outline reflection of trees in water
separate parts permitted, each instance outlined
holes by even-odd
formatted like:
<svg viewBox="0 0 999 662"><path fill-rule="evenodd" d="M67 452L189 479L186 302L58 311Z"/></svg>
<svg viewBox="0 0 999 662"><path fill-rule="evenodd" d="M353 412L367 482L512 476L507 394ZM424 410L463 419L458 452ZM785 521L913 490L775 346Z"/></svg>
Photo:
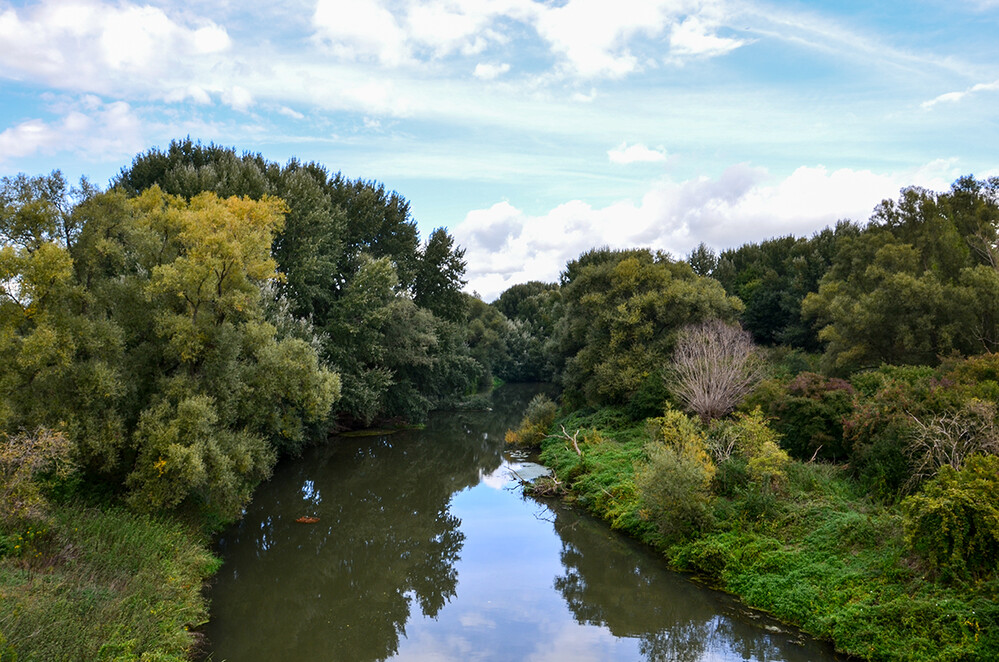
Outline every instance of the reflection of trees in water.
<svg viewBox="0 0 999 662"><path fill-rule="evenodd" d="M244 519L219 543L226 561L213 590L213 621L208 628L209 638L218 643L217 658L239 659L382 660L395 654L415 601L423 615L434 618L455 594L458 580L455 567L464 541L459 519L450 513L451 495L478 482L481 474L495 470L501 462L503 432L518 421L531 393L523 389L489 413L453 414L432 419L425 430L377 438L342 439L282 468L258 493ZM317 524L297 524L294 520L304 514L320 518Z"/></svg>
<svg viewBox="0 0 999 662"><path fill-rule="evenodd" d="M729 616L737 608L734 601L697 586L680 575L666 571L659 560L636 549L635 545L608 530L605 525L556 505L554 526L562 541L561 561L564 573L553 582L579 623L607 627L614 636L640 639L640 652L651 662L669 661L692 662L710 657L708 653L723 653L726 659L803 661L828 658L816 657L815 650L805 650L788 644L792 638L781 634L775 635L753 625Z"/></svg>

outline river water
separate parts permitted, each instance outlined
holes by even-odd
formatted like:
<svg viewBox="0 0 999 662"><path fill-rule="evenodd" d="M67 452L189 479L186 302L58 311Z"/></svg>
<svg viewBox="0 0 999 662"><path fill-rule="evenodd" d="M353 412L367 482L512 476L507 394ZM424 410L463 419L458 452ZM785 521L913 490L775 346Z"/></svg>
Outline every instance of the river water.
<svg viewBox="0 0 999 662"><path fill-rule="evenodd" d="M526 498L511 473L523 458L503 447L504 430L516 425L536 387L508 385L495 392L492 412L435 414L425 429L377 437L342 438L281 465L272 479L258 490L244 518L217 541L224 564L210 591L212 620L205 628L211 661L218 662L429 660L627 661L836 660L830 648L741 607L736 600L669 571L654 553L561 503ZM301 517L318 518L314 523L295 522Z"/></svg>

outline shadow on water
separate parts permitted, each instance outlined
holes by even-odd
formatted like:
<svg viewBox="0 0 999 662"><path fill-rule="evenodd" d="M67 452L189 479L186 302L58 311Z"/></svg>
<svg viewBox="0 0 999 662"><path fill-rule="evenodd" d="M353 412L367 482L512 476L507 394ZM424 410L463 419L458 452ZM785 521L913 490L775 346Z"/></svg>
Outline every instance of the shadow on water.
<svg viewBox="0 0 999 662"><path fill-rule="evenodd" d="M784 660L789 662L836 659L830 646L809 640L798 632L743 606L733 597L698 585L683 575L665 570L662 561L648 548L608 530L606 524L559 504L549 504L554 516L552 526L562 541L561 560L564 572L555 579L554 584L578 623L606 627L614 637L639 639L639 652L648 662L715 660Z"/></svg>
<svg viewBox="0 0 999 662"><path fill-rule="evenodd" d="M242 520L220 538L217 549L225 561L211 590L212 620L205 629L215 662L279 660L492 659L777 660L834 660L825 648L810 642L804 649L793 633L772 633L753 624L736 602L669 572L651 552L608 530L606 526L559 504L538 503L522 496L508 474L502 434L518 423L527 402L539 387L505 386L494 394L493 411L433 415L426 429L379 437L343 438L282 465L271 480L260 488ZM550 639L560 632L590 648L557 649ZM302 517L319 518L311 524L295 522Z"/></svg>

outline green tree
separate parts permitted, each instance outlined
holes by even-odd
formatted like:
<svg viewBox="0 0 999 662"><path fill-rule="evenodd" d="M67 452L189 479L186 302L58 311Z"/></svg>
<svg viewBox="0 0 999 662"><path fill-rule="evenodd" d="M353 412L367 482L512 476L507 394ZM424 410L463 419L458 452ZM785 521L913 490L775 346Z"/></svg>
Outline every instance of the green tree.
<svg viewBox="0 0 999 662"><path fill-rule="evenodd" d="M844 373L884 362L903 364L931 364L952 353L973 354L994 349L999 333L996 322L992 252L999 223L999 202L996 182L978 182L971 178L961 178L948 193L936 194L916 187L903 190L897 201L887 200L877 207L868 226L861 234L843 241L817 293L807 295L802 311L821 326L820 338L827 343L825 356L826 368Z"/></svg>
<svg viewBox="0 0 999 662"><path fill-rule="evenodd" d="M602 249L588 253L568 265L563 275L562 292L563 308L556 332L559 352L566 361L561 380L571 396L591 404L624 404L637 392L645 381L658 375L672 352L678 331L686 325L711 318L732 320L743 308L737 298L726 296L721 286L712 279L696 276L688 265L647 250L613 251Z"/></svg>
<svg viewBox="0 0 999 662"><path fill-rule="evenodd" d="M283 199L287 206L285 224L274 234L272 252L282 277L275 285L276 294L287 302L286 314L300 321L299 332L311 326L325 361L342 374L344 395L337 410L343 424L368 423L381 418L423 416L428 409L458 395L446 390L475 380L479 371L462 341L450 339L458 330L446 326L461 321L465 314L463 252L443 228L434 231L422 247L406 200L378 183L348 179L340 173L330 174L322 165L291 160L284 167L252 154L237 155L233 149L187 141L173 141L166 151L153 150L139 156L118 177L115 185L132 196L155 184L192 200L201 191L243 195L259 201L270 195ZM372 282L371 263L383 261L391 270L389 290ZM362 312L362 299L375 308ZM387 333L399 344L385 345ZM455 370L471 370L469 375L459 376Z"/></svg>

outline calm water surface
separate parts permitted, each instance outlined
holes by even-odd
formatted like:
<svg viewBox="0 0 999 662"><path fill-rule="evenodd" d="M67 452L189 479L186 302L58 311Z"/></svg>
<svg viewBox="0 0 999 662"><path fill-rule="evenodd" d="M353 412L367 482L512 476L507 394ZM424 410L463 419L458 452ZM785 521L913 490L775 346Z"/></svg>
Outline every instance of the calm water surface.
<svg viewBox="0 0 999 662"><path fill-rule="evenodd" d="M213 662L232 661L516 660L585 662L589 660L710 661L745 660L823 661L836 659L830 649L748 611L726 595L706 589L667 569L654 554L569 507L524 497L510 473L523 458L504 449L503 433L516 424L535 388L505 386L495 394L493 412L434 415L426 429L381 437L342 439L281 466L273 478L258 491L244 519L218 541L224 564L211 590L212 620L206 628ZM303 515L320 519L311 525L294 522Z"/></svg>

